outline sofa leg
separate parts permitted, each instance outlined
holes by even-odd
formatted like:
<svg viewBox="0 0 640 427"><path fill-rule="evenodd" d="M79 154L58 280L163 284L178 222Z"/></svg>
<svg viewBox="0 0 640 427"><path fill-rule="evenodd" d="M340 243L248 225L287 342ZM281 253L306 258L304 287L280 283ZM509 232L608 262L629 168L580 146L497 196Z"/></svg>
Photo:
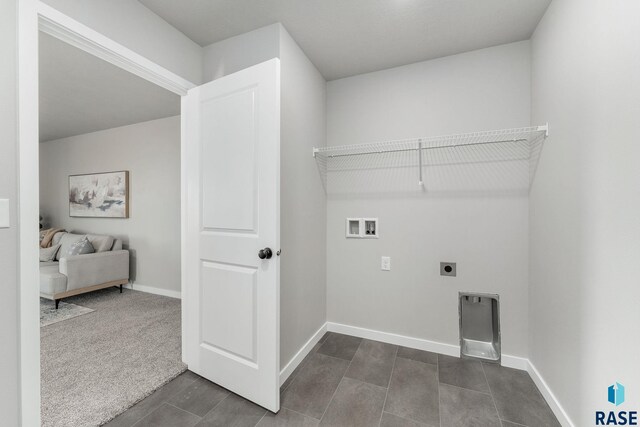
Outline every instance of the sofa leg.
<svg viewBox="0 0 640 427"><path fill-rule="evenodd" d="M120 293L123 293L123 286L121 283L119 287L120 289Z"/></svg>
<svg viewBox="0 0 640 427"><path fill-rule="evenodd" d="M58 309L60 301L60 299L56 299L55 302L55 306L56 310Z"/></svg>

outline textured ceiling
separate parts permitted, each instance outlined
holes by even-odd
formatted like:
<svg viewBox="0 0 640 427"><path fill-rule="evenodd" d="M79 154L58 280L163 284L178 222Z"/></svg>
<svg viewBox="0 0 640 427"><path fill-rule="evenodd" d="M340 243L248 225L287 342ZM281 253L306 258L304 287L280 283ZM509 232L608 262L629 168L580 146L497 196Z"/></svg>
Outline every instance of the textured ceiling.
<svg viewBox="0 0 640 427"><path fill-rule="evenodd" d="M203 46L277 22L282 23L324 76L328 80L374 71L492 46L529 39L551 0L216 0L138 0L196 42Z"/></svg>
<svg viewBox="0 0 640 427"><path fill-rule="evenodd" d="M40 34L40 141L47 141L176 115L180 114L180 97L147 81L41 32Z"/></svg>

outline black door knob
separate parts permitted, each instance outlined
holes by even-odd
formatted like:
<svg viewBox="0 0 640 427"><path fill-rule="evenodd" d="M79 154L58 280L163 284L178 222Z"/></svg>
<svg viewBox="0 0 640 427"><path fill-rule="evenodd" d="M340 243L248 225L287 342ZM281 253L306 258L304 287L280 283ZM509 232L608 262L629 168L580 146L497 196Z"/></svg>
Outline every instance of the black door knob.
<svg viewBox="0 0 640 427"><path fill-rule="evenodd" d="M273 254L271 249L267 247L263 249L261 249L258 253L258 257L261 259L269 259L271 258Z"/></svg>

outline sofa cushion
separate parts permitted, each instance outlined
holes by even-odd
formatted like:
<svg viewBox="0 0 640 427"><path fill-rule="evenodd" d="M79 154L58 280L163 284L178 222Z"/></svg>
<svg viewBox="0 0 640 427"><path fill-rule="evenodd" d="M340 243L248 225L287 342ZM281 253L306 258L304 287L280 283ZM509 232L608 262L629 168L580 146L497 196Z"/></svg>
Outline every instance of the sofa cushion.
<svg viewBox="0 0 640 427"><path fill-rule="evenodd" d="M118 239L115 239L113 244L112 251L118 251L123 249L123 244L122 240Z"/></svg>
<svg viewBox="0 0 640 427"><path fill-rule="evenodd" d="M79 240L75 242L70 246L68 250L67 255L72 256L90 254L96 252L93 246L86 236Z"/></svg>
<svg viewBox="0 0 640 427"><path fill-rule="evenodd" d="M65 292L67 287L67 277L59 272L58 265L51 265L47 266L40 266L40 293L49 296L62 292Z"/></svg>
<svg viewBox="0 0 640 427"><path fill-rule="evenodd" d="M104 252L106 251L110 251L112 247L115 239L111 236L103 235L87 235L88 240L89 240L94 248L96 253Z"/></svg>
<svg viewBox="0 0 640 427"><path fill-rule="evenodd" d="M47 248L40 248L40 253L39 258L40 262L49 262L54 260L57 253L60 248L60 244Z"/></svg>
<svg viewBox="0 0 640 427"><path fill-rule="evenodd" d="M52 246L54 246L60 243L61 237L68 233L64 231L61 231L55 234L54 235L52 239Z"/></svg>

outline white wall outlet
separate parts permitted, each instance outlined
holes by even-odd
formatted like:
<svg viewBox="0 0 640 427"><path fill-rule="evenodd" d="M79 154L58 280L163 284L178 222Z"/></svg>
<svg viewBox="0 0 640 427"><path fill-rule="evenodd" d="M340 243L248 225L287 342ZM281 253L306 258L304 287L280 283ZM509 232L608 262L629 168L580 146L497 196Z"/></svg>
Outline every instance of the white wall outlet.
<svg viewBox="0 0 640 427"><path fill-rule="evenodd" d="M391 269L391 258L386 256L382 256L381 259L381 270L386 271L390 271Z"/></svg>
<svg viewBox="0 0 640 427"><path fill-rule="evenodd" d="M10 213L9 200L7 199L0 199L0 228L9 228L10 226Z"/></svg>

